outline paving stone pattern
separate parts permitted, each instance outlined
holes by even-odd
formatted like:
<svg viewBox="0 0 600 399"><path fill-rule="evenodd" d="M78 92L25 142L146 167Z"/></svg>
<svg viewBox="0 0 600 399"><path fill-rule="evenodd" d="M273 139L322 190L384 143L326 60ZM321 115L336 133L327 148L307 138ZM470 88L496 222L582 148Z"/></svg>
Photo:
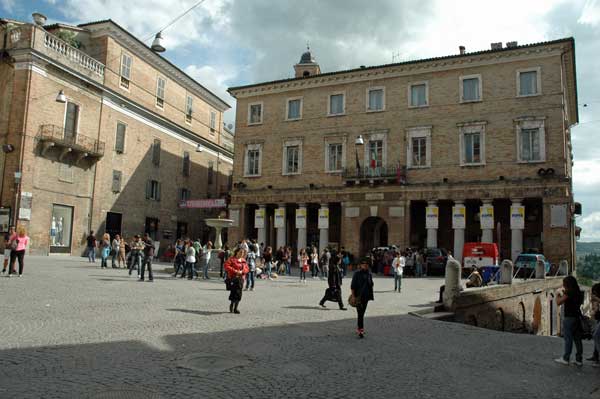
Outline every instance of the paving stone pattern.
<svg viewBox="0 0 600 399"><path fill-rule="evenodd" d="M565 398L600 397L600 370L587 367L580 369L552 364L552 359L562 352L562 340L555 338L500 333L457 324L420 319L405 313L428 305L440 283L439 279L405 279L403 294L393 293L393 279L376 278L376 301L369 304L366 321L367 337L359 341L354 334L356 312L351 308L345 313L329 303L328 310L319 309L317 304L326 286L326 282L310 279L305 286L292 277L273 281L258 281L255 292L244 292L240 316L228 313L225 286L216 279L205 281L174 280L164 273L157 273L154 283L138 282L123 270L102 270L80 258L27 258L24 277L0 278L0 398L240 398L400 398ZM586 355L592 347L586 342Z"/></svg>

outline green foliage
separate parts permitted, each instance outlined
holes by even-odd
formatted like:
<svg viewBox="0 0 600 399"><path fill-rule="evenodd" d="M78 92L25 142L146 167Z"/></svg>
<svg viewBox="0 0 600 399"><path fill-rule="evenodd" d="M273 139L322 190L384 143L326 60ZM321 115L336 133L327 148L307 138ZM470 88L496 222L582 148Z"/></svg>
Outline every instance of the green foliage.
<svg viewBox="0 0 600 399"><path fill-rule="evenodd" d="M595 280L600 280L600 254L596 253L592 253L582 256L578 257L577 262L577 273L579 277L583 278L587 278Z"/></svg>
<svg viewBox="0 0 600 399"><path fill-rule="evenodd" d="M600 255L600 242L578 242L577 241L576 246L577 255L586 255L592 253L599 253Z"/></svg>
<svg viewBox="0 0 600 399"><path fill-rule="evenodd" d="M60 29L56 35L56 36L70 45L78 49L81 47L81 42L79 42L76 38L76 33L72 31L68 30L66 30Z"/></svg>

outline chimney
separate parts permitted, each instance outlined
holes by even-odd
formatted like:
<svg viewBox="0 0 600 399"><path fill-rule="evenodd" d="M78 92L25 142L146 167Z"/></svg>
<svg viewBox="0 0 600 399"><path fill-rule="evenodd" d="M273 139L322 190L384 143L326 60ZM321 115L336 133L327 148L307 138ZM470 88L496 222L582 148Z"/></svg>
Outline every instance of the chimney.
<svg viewBox="0 0 600 399"><path fill-rule="evenodd" d="M465 50L466 52L465 46L461 46L463 45L459 46L459 51L461 55L465 54Z"/></svg>
<svg viewBox="0 0 600 399"><path fill-rule="evenodd" d="M496 43L491 43L491 50L498 50L502 49L502 42L494 42Z"/></svg>
<svg viewBox="0 0 600 399"><path fill-rule="evenodd" d="M518 46L518 42L516 41L509 41L511 42L507 42L506 45L507 48L514 48Z"/></svg>

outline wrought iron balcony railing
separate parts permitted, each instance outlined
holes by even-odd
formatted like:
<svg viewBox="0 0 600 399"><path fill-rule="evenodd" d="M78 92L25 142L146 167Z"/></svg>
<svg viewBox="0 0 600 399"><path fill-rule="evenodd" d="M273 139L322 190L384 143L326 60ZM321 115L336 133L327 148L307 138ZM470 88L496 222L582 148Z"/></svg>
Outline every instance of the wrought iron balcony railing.
<svg viewBox="0 0 600 399"><path fill-rule="evenodd" d="M78 158L92 157L99 158L104 155L105 143L95 139L78 134L72 135L65 134L64 128L59 126L48 124L40 126L38 138L44 147L43 152L45 152L54 146L63 149L63 156L70 152L74 152L78 154Z"/></svg>
<svg viewBox="0 0 600 399"><path fill-rule="evenodd" d="M348 181L385 181L389 183L406 184L406 167L395 165L393 166L365 167L357 168L345 168L342 173L342 178Z"/></svg>

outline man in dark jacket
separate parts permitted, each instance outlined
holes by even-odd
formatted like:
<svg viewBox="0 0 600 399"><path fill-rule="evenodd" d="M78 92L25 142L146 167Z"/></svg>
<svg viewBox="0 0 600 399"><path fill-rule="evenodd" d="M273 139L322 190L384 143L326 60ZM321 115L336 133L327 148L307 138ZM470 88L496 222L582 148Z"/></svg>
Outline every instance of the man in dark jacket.
<svg viewBox="0 0 600 399"><path fill-rule="evenodd" d="M144 247L143 251L144 253L144 257L142 263L141 273L140 277L140 281L144 281L145 271L146 265L148 269L148 281L153 282L152 264L152 260L155 252L154 244L148 233L144 233L143 240Z"/></svg>
<svg viewBox="0 0 600 399"><path fill-rule="evenodd" d="M374 300L373 289L374 285L372 275L369 269L369 258L362 258L359 264L359 270L354 273L351 284L351 288L352 294L356 300L356 305L358 317L358 322L357 331L359 338L364 338L364 317L369 300Z"/></svg>
<svg viewBox="0 0 600 399"><path fill-rule="evenodd" d="M342 278L341 271L338 265L333 262L329 262L328 279L328 288L327 288L324 296L319 303L320 306L324 308L327 307L323 304L327 301L337 302L339 306L340 310L347 310L344 306L342 299L341 292Z"/></svg>

